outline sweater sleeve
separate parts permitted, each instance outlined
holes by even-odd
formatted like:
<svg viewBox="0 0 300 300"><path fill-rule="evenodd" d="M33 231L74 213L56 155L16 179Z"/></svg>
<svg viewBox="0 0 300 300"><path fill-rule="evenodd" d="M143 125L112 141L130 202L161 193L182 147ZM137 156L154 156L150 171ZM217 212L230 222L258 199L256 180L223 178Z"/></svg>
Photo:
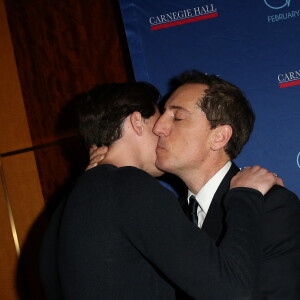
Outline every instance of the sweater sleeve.
<svg viewBox="0 0 300 300"><path fill-rule="evenodd" d="M172 282L192 297L196 299L254 299L258 289L258 277L261 254L262 194L255 190L244 188L239 188L229 191L225 200L225 207L227 211L227 231L225 237L219 247L215 246L214 242L202 231L188 220L182 211L177 199L153 178L143 171L130 167L120 168L112 180L113 190L111 194L119 201L118 217L120 229L137 249Z"/></svg>

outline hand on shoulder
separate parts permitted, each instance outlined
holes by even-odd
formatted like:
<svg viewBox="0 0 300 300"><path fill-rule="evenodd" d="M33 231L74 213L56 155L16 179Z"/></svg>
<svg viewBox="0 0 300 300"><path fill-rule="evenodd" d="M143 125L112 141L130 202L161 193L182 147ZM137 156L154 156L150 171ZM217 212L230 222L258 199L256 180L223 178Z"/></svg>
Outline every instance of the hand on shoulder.
<svg viewBox="0 0 300 300"><path fill-rule="evenodd" d="M276 174L271 172L266 169L256 165L257 166L243 168L237 175L233 177L231 181L230 188L231 189L238 187L245 187L255 189L259 191L264 195L275 185L283 186L283 182L281 178L279 178Z"/></svg>
<svg viewBox="0 0 300 300"><path fill-rule="evenodd" d="M109 149L106 146L98 147L96 145L92 145L89 150L89 152L90 160L88 165L86 168L86 170L88 170L100 164L101 162L105 157Z"/></svg>

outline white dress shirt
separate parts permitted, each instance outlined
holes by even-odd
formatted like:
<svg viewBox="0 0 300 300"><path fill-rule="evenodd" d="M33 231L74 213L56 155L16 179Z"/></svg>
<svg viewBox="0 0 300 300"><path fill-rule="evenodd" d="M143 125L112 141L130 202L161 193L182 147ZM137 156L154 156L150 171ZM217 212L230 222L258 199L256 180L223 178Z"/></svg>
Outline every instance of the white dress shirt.
<svg viewBox="0 0 300 300"><path fill-rule="evenodd" d="M188 202L191 195L194 195L199 205L197 212L198 218L198 227L200 227L201 228L209 208L214 195L218 188L220 184L229 170L232 164L231 161L229 161L203 186L199 192L195 196L189 189L188 192Z"/></svg>

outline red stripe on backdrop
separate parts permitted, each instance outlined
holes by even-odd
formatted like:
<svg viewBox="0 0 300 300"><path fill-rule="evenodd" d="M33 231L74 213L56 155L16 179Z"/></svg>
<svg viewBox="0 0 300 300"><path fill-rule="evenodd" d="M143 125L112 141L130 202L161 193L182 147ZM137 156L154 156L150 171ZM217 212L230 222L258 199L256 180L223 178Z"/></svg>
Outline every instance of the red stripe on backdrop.
<svg viewBox="0 0 300 300"><path fill-rule="evenodd" d="M300 85L300 80L297 80L295 81L284 83L279 84L280 88L290 87L291 86Z"/></svg>
<svg viewBox="0 0 300 300"><path fill-rule="evenodd" d="M176 21L162 24L156 25L151 26L151 30L157 30L170 27L176 26L189 23L195 22L199 21L213 18L218 17L218 13L214 13L210 14L194 17L186 19Z"/></svg>

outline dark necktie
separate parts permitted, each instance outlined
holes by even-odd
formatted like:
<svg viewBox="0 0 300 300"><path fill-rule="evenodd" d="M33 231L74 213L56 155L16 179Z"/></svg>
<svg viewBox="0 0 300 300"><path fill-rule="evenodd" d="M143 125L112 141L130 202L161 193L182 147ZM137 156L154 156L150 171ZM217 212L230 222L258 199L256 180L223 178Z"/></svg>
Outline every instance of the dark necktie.
<svg viewBox="0 0 300 300"><path fill-rule="evenodd" d="M195 197L192 194L189 199L188 212L188 216L191 222L192 221L197 227L198 225L198 221L197 210L199 205Z"/></svg>

